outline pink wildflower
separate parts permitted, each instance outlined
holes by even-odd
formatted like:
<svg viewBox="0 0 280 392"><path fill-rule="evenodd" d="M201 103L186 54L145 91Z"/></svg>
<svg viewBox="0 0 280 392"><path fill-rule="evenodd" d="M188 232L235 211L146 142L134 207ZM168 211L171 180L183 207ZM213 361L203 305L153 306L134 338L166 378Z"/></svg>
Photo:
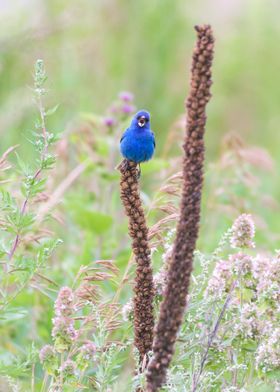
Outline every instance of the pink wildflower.
<svg viewBox="0 0 280 392"><path fill-rule="evenodd" d="M111 117L105 117L104 120L103 119L105 125L110 128L116 125L116 123L117 123L115 118Z"/></svg>
<svg viewBox="0 0 280 392"><path fill-rule="evenodd" d="M64 287L60 289L57 299L55 302L55 312L56 316L69 316L75 311L74 302L74 295L72 289L71 289L67 287Z"/></svg>
<svg viewBox="0 0 280 392"><path fill-rule="evenodd" d="M128 115L134 112L135 111L135 107L134 106L127 103L123 103L125 104L121 106L121 110L124 114Z"/></svg>
<svg viewBox="0 0 280 392"><path fill-rule="evenodd" d="M232 227L232 236L230 241L232 248L251 248L255 247L255 245L253 241L255 234L255 226L253 221L251 215L247 214L241 214L235 221Z"/></svg>
<svg viewBox="0 0 280 392"><path fill-rule="evenodd" d="M41 363L49 362L53 360L56 356L55 357L55 352L53 346L49 345L44 345L46 346L43 346L39 353L39 358Z"/></svg>
<svg viewBox="0 0 280 392"><path fill-rule="evenodd" d="M257 350L256 363L257 367L263 369L263 371L267 371L272 370L280 367L280 327L274 327L269 330L267 334L266 339L263 339Z"/></svg>
<svg viewBox="0 0 280 392"><path fill-rule="evenodd" d="M92 361L94 358L96 351L96 347L93 342L89 342L80 347L80 351L84 360L88 361Z"/></svg>
<svg viewBox="0 0 280 392"><path fill-rule="evenodd" d="M210 279L209 278L208 286L206 292L206 293L215 294L219 297L221 297L228 286L228 282L229 280L232 276L232 267L230 263L227 261L221 260L216 263L214 270Z"/></svg>
<svg viewBox="0 0 280 392"><path fill-rule="evenodd" d="M262 332L264 322L261 319L261 314L259 309L256 304L252 303L246 303L242 305L241 311L240 318L235 321L234 327L235 331L240 333L247 338L255 338L261 334Z"/></svg>
<svg viewBox="0 0 280 392"><path fill-rule="evenodd" d="M64 379L68 380L73 378L74 376L75 378L76 370L76 363L71 360L66 360L60 369L60 373L61 372Z"/></svg>
<svg viewBox="0 0 280 392"><path fill-rule="evenodd" d="M123 91L124 92L120 92L119 97L119 99L125 102L132 102L134 100L134 96L131 92Z"/></svg>
<svg viewBox="0 0 280 392"><path fill-rule="evenodd" d="M236 273L240 273L243 275L251 272L252 268L252 257L248 255L241 253L236 253L238 254L230 255L229 259L229 263L231 264L233 268Z"/></svg>
<svg viewBox="0 0 280 392"><path fill-rule="evenodd" d="M269 258L258 255L253 261L252 270L253 268L253 276L256 281L258 295L264 295L275 300L280 300L280 261L279 257Z"/></svg>

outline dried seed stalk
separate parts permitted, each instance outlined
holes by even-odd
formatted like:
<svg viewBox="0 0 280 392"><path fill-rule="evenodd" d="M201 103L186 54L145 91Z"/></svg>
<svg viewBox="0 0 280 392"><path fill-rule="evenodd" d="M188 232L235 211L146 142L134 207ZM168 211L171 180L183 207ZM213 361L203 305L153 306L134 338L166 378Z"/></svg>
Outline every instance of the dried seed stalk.
<svg viewBox="0 0 280 392"><path fill-rule="evenodd" d="M145 219L144 211L142 207L139 190L137 164L131 161L124 160L119 167L121 174L120 189L121 187L121 198L127 215L129 219L129 233L132 239L132 246L136 264L136 272L134 290L135 293L134 298L134 342L139 352L140 360L140 364L143 364L147 353L152 350L153 332L154 325L153 306L154 293L151 263L151 252L148 241L148 230Z"/></svg>
<svg viewBox="0 0 280 392"><path fill-rule="evenodd" d="M214 41L210 25L195 26L198 37L196 46L194 50L191 73L191 88L186 105L187 109L187 121L185 142L183 147L185 154L183 164L183 185L179 219L173 251L169 268L164 298L160 308L159 320L155 330L155 336L153 344L153 356L148 366L147 373L147 391L154 392L166 382L166 373L174 352L174 347L177 335L182 322L186 306L193 261L193 255L198 234L200 215L201 193L203 178L204 146L204 134L206 119L205 109L210 97L211 75Z"/></svg>

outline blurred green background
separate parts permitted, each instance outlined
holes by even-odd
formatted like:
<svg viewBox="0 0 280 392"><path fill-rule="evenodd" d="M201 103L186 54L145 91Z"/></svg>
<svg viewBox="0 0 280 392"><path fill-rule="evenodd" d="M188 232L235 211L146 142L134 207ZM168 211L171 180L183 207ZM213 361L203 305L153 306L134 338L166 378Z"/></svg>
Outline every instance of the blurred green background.
<svg viewBox="0 0 280 392"><path fill-rule="evenodd" d="M207 134L208 158L217 153L222 135L229 131L239 132L247 142L259 144L269 149L275 159L280 160L277 153L280 140L279 124L280 76L280 57L279 52L280 26L279 22L280 4L279 0L205 0L201 1L169 0L145 0L139 1L117 0L79 0L0 0L0 32L0 116L1 150L23 138L23 134L33 123L33 106L27 86L32 84L32 66L37 58L43 58L49 75L51 92L60 105L59 114L52 120L54 129L63 130L80 111L102 112L120 90L130 90L135 94L137 106L149 109L153 116L153 126L156 132L159 146L163 145L167 131L176 117L184 111L184 101L188 88L188 72L195 35L193 29L193 24L212 23L216 39L216 52L214 66L213 99L208 109L209 118Z"/></svg>

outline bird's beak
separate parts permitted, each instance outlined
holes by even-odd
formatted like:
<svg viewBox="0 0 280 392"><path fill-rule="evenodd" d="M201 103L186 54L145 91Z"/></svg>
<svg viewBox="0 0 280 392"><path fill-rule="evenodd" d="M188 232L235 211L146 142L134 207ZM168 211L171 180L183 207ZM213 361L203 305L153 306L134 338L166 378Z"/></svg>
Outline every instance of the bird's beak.
<svg viewBox="0 0 280 392"><path fill-rule="evenodd" d="M142 127L145 125L146 121L146 120L145 116L141 116L138 120L138 124L141 128Z"/></svg>

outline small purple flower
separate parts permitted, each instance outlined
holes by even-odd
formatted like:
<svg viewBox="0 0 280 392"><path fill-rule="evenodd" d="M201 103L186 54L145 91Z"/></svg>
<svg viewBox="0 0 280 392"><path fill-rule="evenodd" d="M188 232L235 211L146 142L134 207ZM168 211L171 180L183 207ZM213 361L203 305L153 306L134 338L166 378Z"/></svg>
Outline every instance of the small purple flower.
<svg viewBox="0 0 280 392"><path fill-rule="evenodd" d="M119 93L119 99L125 102L132 102L134 99L134 95L132 93L125 91Z"/></svg>
<svg viewBox="0 0 280 392"><path fill-rule="evenodd" d="M106 126L111 128L112 127L116 125L116 119L112 117L105 117L104 119L104 123Z"/></svg>

